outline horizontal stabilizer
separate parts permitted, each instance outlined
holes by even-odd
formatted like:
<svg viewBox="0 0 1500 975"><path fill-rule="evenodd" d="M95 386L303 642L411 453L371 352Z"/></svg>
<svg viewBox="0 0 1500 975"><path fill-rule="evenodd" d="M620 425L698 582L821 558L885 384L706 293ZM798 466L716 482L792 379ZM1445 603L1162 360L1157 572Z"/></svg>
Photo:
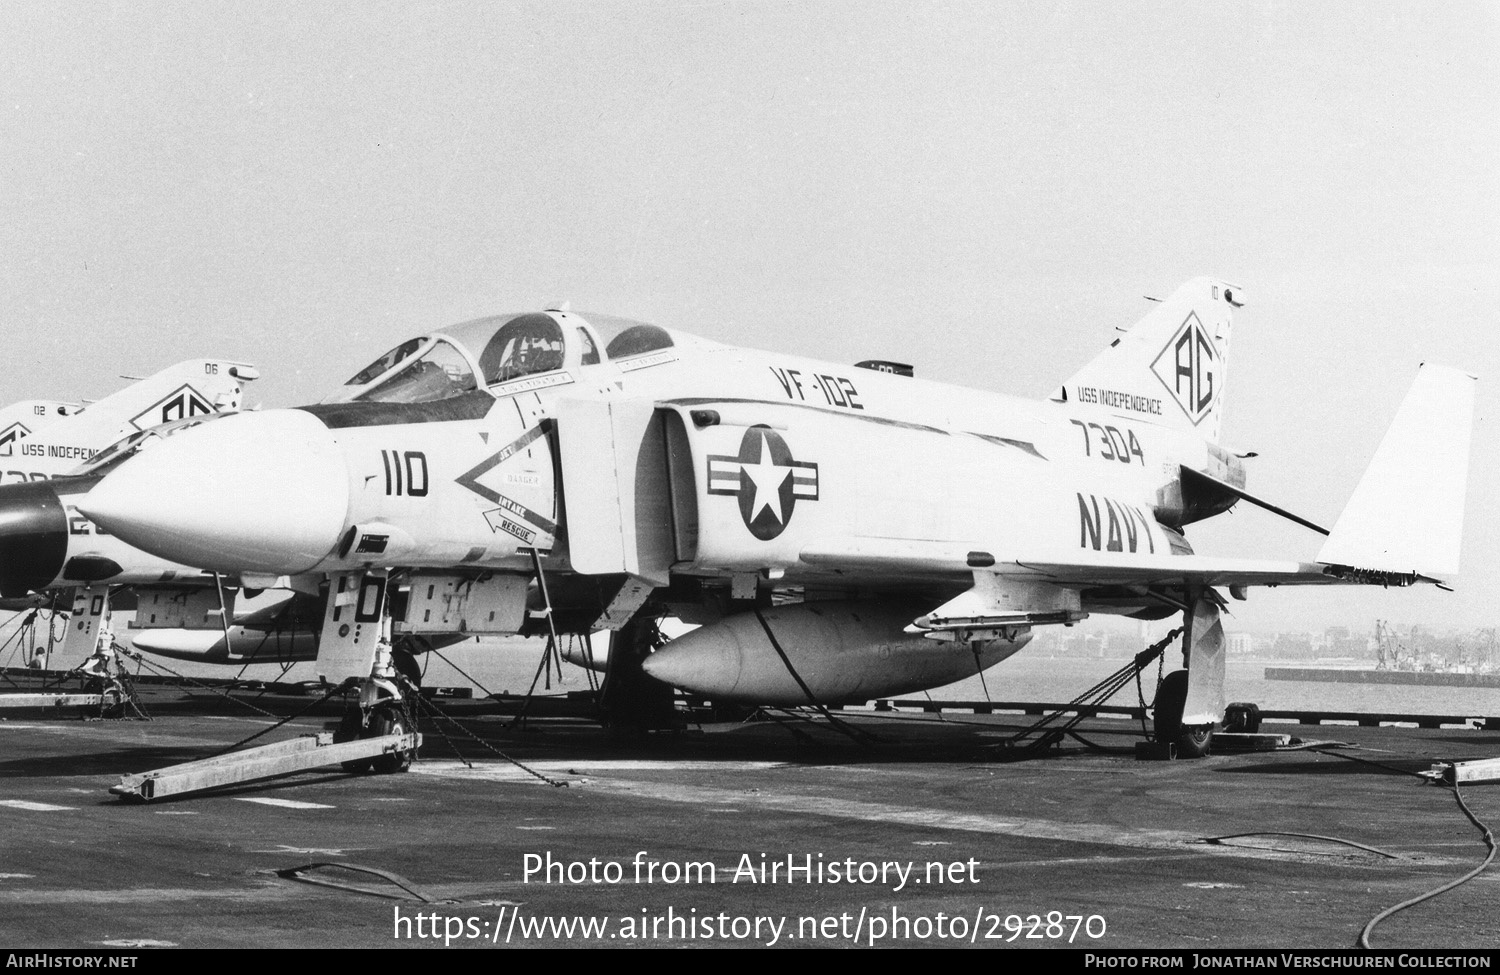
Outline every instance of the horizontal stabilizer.
<svg viewBox="0 0 1500 975"><path fill-rule="evenodd" d="M1450 579L1458 570L1473 417L1475 377L1457 369L1424 364L1369 466L1317 558L1320 563L1357 569L1416 574L1427 578Z"/></svg>
<svg viewBox="0 0 1500 975"><path fill-rule="evenodd" d="M1206 473L1181 465L1180 473L1185 485L1195 482L1201 486L1207 486L1210 490L1220 492L1238 498L1326 536L1330 534L1328 530L1285 509L1252 495L1241 487Z"/></svg>

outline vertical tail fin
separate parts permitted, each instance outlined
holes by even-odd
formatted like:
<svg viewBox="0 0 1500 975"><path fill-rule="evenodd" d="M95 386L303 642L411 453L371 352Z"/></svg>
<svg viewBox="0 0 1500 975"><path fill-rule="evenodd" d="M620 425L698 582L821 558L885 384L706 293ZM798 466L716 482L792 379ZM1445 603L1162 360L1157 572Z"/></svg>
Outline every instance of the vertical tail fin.
<svg viewBox="0 0 1500 975"><path fill-rule="evenodd" d="M1239 287L1207 277L1189 280L1060 387L1051 398L1064 402L1096 405L1113 414L1196 432L1206 439L1217 442L1220 433L1233 309L1244 304Z"/></svg>
<svg viewBox="0 0 1500 975"><path fill-rule="evenodd" d="M76 405L57 401L29 400L13 404L0 410L0 457L12 456L15 442L34 433L53 422L66 418L77 409Z"/></svg>
<svg viewBox="0 0 1500 975"><path fill-rule="evenodd" d="M26 440L13 450L4 444L5 431L0 428L0 457L12 452L26 458L20 471L8 463L3 474L5 482L59 476L123 437L166 422L240 408L245 384L260 375L252 366L230 360L196 359L176 364L83 407L69 409L66 416L28 433Z"/></svg>
<svg viewBox="0 0 1500 975"><path fill-rule="evenodd" d="M73 419L68 435L102 447L127 434L171 421L240 408L244 384L258 377L258 371L244 363L219 359L193 359L171 366L90 404Z"/></svg>

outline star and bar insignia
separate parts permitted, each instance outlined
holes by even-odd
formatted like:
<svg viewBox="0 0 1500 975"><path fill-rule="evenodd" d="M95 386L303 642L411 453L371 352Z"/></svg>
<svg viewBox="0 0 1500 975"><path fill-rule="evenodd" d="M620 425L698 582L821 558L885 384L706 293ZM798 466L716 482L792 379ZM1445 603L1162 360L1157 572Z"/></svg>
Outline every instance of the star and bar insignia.
<svg viewBox="0 0 1500 975"><path fill-rule="evenodd" d="M712 495L728 495L737 497L743 522L756 539L767 541L778 537L790 522L798 500L817 501L819 496L818 464L793 459L785 440L769 426L758 425L745 429L738 455L709 455L708 460L708 493Z"/></svg>

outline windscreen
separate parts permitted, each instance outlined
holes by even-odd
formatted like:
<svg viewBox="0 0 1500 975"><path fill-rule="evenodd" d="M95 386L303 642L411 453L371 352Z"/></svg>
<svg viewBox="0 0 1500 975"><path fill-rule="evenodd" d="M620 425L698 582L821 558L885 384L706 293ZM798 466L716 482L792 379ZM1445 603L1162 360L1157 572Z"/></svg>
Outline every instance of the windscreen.
<svg viewBox="0 0 1500 975"><path fill-rule="evenodd" d="M401 344L381 356L346 382L345 386L359 386L367 384L416 352L423 344L425 338L417 337Z"/></svg>
<svg viewBox="0 0 1500 975"><path fill-rule="evenodd" d="M366 402L407 403L429 402L444 399L477 389L475 377L467 361L457 348L445 341L437 341L425 353L375 387L358 395L355 400Z"/></svg>

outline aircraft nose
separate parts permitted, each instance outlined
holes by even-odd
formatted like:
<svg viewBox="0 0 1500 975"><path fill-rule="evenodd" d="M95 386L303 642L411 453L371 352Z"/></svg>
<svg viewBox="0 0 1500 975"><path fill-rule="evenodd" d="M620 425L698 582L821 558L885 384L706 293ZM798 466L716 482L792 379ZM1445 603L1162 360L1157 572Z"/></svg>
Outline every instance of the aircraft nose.
<svg viewBox="0 0 1500 975"><path fill-rule="evenodd" d="M311 568L332 551L344 527L349 497L347 465L330 431L310 413L296 409L237 414L179 432L140 451L111 472L77 505L87 516L128 543L160 557L202 569L291 575Z"/></svg>
<svg viewBox="0 0 1500 975"><path fill-rule="evenodd" d="M52 487L43 481L0 486L0 597L13 598L44 588L54 581L62 570L68 547L68 524L66 512Z"/></svg>

